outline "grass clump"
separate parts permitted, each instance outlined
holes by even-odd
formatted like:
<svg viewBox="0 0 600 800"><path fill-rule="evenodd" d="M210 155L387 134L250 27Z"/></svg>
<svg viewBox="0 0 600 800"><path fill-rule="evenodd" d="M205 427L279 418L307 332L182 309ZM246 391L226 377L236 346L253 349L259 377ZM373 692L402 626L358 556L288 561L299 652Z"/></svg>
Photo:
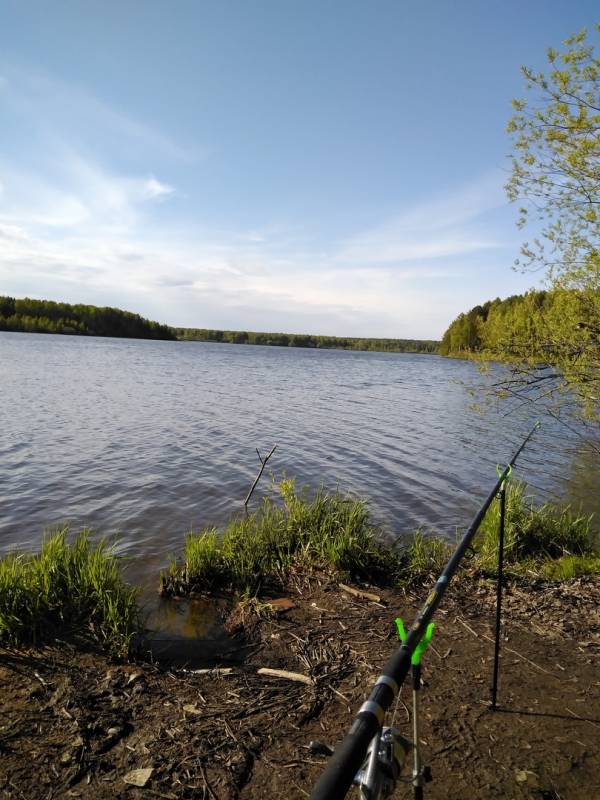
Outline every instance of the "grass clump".
<svg viewBox="0 0 600 800"><path fill-rule="evenodd" d="M49 639L59 631L64 636L71 630L85 633L99 642L115 655L124 656L129 655L134 635L141 629L136 590L122 581L117 558L104 538L94 544L90 540L89 531L83 531L70 540L66 529L54 533L44 538L38 554L12 553L0 560L0 639L16 644L35 643Z"/></svg>
<svg viewBox="0 0 600 800"><path fill-rule="evenodd" d="M556 579L566 579L586 574L598 574L599 568L600 559L592 531L592 516L577 515L570 506L558 506L548 503L536 505L533 499L526 494L526 486L521 483L508 484L506 499L506 512L504 550L505 564L511 573L536 572L541 576ZM497 567L499 540L500 502L494 502L486 514L476 538L476 564L482 571L495 574Z"/></svg>
<svg viewBox="0 0 600 800"><path fill-rule="evenodd" d="M288 479L278 485L282 505L267 497L257 511L233 520L221 535L214 529L188 535L185 544L183 568L172 565L163 577L163 592L167 594L228 589L244 594L256 595L264 586L274 582L281 583L295 566L330 569L358 576L389 576L392 565L387 553L377 540L377 528L370 522L364 501L346 498L339 494L328 494L319 489L312 500L296 490L294 480Z"/></svg>
<svg viewBox="0 0 600 800"><path fill-rule="evenodd" d="M452 548L447 542L434 535L427 535L420 529L411 535L405 548L400 555L399 570L400 583L404 585L422 583L433 576L439 574L445 565L451 554Z"/></svg>

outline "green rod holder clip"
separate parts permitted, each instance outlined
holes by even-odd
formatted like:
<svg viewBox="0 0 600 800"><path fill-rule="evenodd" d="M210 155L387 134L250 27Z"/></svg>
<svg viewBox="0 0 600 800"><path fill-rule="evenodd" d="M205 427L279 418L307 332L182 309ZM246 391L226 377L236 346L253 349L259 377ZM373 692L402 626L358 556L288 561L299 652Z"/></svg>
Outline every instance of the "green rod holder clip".
<svg viewBox="0 0 600 800"><path fill-rule="evenodd" d="M411 657L411 664L417 667L420 663L422 654L430 643L436 624L432 622L428 624L424 635L415 649ZM398 617L395 622L400 640L404 642L407 637L407 635L402 618Z"/></svg>
<svg viewBox="0 0 600 800"><path fill-rule="evenodd" d="M504 477L501 486L510 479L512 472L512 465L508 465L508 471ZM502 468L500 464L497 464L496 469L498 477L501 477L506 467Z"/></svg>

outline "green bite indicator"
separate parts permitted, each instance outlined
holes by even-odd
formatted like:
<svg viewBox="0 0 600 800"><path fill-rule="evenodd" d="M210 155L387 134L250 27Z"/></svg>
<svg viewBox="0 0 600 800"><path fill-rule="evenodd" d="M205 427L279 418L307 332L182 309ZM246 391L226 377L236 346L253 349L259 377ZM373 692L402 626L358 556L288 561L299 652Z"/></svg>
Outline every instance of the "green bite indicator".
<svg viewBox="0 0 600 800"><path fill-rule="evenodd" d="M432 622L428 624L424 635L415 649L411 657L411 664L416 666L420 665L421 657L431 640L436 624ZM407 637L407 635L402 618L398 617L395 622L400 640L404 642Z"/></svg>

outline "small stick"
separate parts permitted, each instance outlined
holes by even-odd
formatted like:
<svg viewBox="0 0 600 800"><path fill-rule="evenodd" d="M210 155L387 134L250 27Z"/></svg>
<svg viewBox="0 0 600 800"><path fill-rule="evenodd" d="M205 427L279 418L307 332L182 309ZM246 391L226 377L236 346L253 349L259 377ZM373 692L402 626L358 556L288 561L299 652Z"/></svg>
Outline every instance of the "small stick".
<svg viewBox="0 0 600 800"><path fill-rule="evenodd" d="M265 467L268 461L275 451L277 447L277 444L275 444L270 451L267 456L263 459L260 454L260 452L256 449L259 459L261 463L261 467L255 480L246 497L244 501L244 506L246 509L249 501L261 477Z"/></svg>
<svg viewBox="0 0 600 800"><path fill-rule="evenodd" d="M210 795L214 800L218 800L218 799L211 787L209 783L207 778L206 773L202 764L199 764L200 771L204 782L205 787Z"/></svg>
<svg viewBox="0 0 600 800"><path fill-rule="evenodd" d="M472 629L474 628L472 628L459 617L456 617L457 621L461 623L469 632L477 638L479 638L479 634ZM483 637L486 638L488 637Z"/></svg>
<svg viewBox="0 0 600 800"><path fill-rule="evenodd" d="M558 679L562 680L562 676L559 676L545 669L534 662L517 651L509 647L505 647L505 650L515 655L522 660L526 662L532 666L536 669L546 674ZM492 643L494 643L493 639L485 634L481 633L482 638Z"/></svg>
<svg viewBox="0 0 600 800"><path fill-rule="evenodd" d="M281 678L304 683L308 685L313 685L314 683L310 677L299 673L276 669L268 668L264 667L257 670L257 674L277 678Z"/></svg>
<svg viewBox="0 0 600 800"><path fill-rule="evenodd" d="M339 588L345 592L351 595L361 599L366 599L377 603L381 603L381 597L377 595L371 593L356 589L342 583L339 583Z"/></svg>

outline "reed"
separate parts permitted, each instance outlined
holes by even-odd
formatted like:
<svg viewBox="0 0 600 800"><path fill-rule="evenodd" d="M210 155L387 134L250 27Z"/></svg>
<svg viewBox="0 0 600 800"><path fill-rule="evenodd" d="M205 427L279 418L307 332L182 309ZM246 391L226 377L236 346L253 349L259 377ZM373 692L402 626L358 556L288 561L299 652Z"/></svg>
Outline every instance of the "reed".
<svg viewBox="0 0 600 800"><path fill-rule="evenodd" d="M396 558L390 559L388 550L379 541L377 528L370 520L365 502L318 490L312 499L296 489L294 480L287 479L278 485L281 502L266 497L257 511L233 519L222 533L209 529L186 537L182 567L172 564L162 579L165 593L181 593L219 589L230 589L240 593L254 595L270 583L283 583L293 568L319 568L371 579L390 576L396 565Z"/></svg>
<svg viewBox="0 0 600 800"><path fill-rule="evenodd" d="M16 644L37 643L54 638L59 631L62 637L73 631L93 638L115 655L124 656L129 654L135 635L142 629L137 601L137 590L127 585L121 577L117 558L110 544L104 538L92 544L89 531L85 530L70 538L67 528L45 536L39 553L12 553L0 560L0 639Z"/></svg>
<svg viewBox="0 0 600 800"><path fill-rule="evenodd" d="M514 574L521 574L525 571L537 573L542 577L568 578L578 575L600 573L597 542L592 528L593 516L579 515L570 505L538 504L527 493L526 484L516 482L508 485L506 500L506 515L504 553L507 569ZM498 558L500 503L494 503L488 511L476 539L476 565L483 572L495 573Z"/></svg>

